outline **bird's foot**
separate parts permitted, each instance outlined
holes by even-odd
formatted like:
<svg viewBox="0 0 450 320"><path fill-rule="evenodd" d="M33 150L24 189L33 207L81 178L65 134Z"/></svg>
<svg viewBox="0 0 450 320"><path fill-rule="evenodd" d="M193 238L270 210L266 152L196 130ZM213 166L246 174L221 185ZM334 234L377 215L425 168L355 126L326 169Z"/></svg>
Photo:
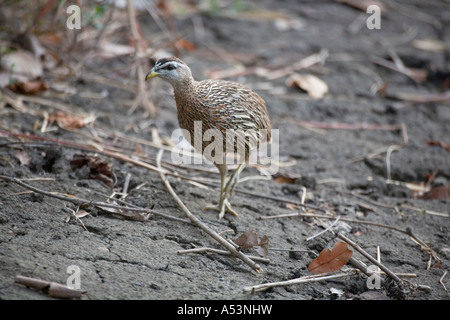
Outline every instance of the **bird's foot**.
<svg viewBox="0 0 450 320"><path fill-rule="evenodd" d="M202 211L209 210L214 210L219 211L219 219L222 219L227 211L229 213L237 217L238 215L235 210L231 207L231 205L227 199L225 199L221 204L214 206L207 206L202 209Z"/></svg>

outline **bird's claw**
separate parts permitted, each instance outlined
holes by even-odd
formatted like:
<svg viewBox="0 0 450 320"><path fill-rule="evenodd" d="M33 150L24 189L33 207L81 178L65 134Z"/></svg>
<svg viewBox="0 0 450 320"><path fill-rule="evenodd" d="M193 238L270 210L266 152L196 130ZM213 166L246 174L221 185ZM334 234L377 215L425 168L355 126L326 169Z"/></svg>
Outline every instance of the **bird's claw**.
<svg viewBox="0 0 450 320"><path fill-rule="evenodd" d="M235 210L231 207L231 205L227 199L225 199L222 204L220 204L216 206L207 206L202 209L202 211L209 210L214 210L219 211L219 219L222 219L224 216L226 212L227 212L237 217L238 215Z"/></svg>

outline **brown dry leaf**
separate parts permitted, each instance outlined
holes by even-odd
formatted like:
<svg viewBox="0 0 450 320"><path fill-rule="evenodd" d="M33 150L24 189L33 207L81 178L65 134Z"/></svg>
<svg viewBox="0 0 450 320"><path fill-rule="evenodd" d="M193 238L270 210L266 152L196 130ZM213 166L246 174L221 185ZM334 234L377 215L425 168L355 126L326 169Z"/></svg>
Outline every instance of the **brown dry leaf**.
<svg viewBox="0 0 450 320"><path fill-rule="evenodd" d="M263 257L267 257L268 253L268 249L269 241L268 237L265 235L264 235L261 240L258 246L255 246L255 251Z"/></svg>
<svg viewBox="0 0 450 320"><path fill-rule="evenodd" d="M417 197L420 199L429 200L449 200L450 198L450 187L448 186L438 186L425 193L421 196Z"/></svg>
<svg viewBox="0 0 450 320"><path fill-rule="evenodd" d="M242 248L250 248L258 245L257 234L251 229L250 229L245 233L241 234L236 240L233 240L233 242Z"/></svg>
<svg viewBox="0 0 450 320"><path fill-rule="evenodd" d="M323 81L317 77L313 75L309 74L299 74L295 73L290 76L286 81L286 85L290 87L297 87L307 92L309 96L315 99L319 99L324 97L327 92L328 94L328 85Z"/></svg>
<svg viewBox="0 0 450 320"><path fill-rule="evenodd" d="M29 154L26 150L18 150L14 153L14 157L18 159L20 163L21 166L27 166L30 164L31 160L31 158Z"/></svg>
<svg viewBox="0 0 450 320"><path fill-rule="evenodd" d="M14 92L28 95L32 95L42 91L48 90L48 86L41 80L30 80L25 82L19 81L21 82L15 82L7 86L8 88Z"/></svg>
<svg viewBox="0 0 450 320"><path fill-rule="evenodd" d="M292 184L296 183L297 180L301 178L300 176L296 176L288 174L278 174L274 181L281 184L285 183L288 184Z"/></svg>
<svg viewBox="0 0 450 320"><path fill-rule="evenodd" d="M443 141L437 140L430 140L432 141L427 141L427 144L430 145L435 146L435 145L439 146L443 148L447 151L450 152L450 145Z"/></svg>
<svg viewBox="0 0 450 320"><path fill-rule="evenodd" d="M444 266L441 261L438 261L434 263L432 267L431 265L431 269L445 269Z"/></svg>
<svg viewBox="0 0 450 320"><path fill-rule="evenodd" d="M108 163L103 159L97 156L91 156L84 154L75 154L70 162L70 166L72 170L88 165L90 169L90 178L100 180L104 182L107 185L112 188L114 184L112 177L113 177L112 166L110 163Z"/></svg>
<svg viewBox="0 0 450 320"><path fill-rule="evenodd" d="M59 111L52 114L50 114L48 119L49 123L53 123L55 122L57 123L59 127L66 129L79 129L84 127L86 123L84 118L77 116L72 115L68 115L60 111Z"/></svg>
<svg viewBox="0 0 450 320"><path fill-rule="evenodd" d="M148 221L151 215L148 213L144 213L140 212L121 209L107 206L103 206L99 205L98 208L99 208L105 212L109 213L113 215L118 216L127 220L139 221L143 222ZM119 204L115 201L112 202L107 204L111 204L119 206ZM149 209L153 209L153 207Z"/></svg>
<svg viewBox="0 0 450 320"><path fill-rule="evenodd" d="M353 253L348 247L347 243L342 241L338 241L334 246L332 250L326 248L320 253L318 257L311 262L308 267L308 271L317 274L325 273L340 270L348 261L351 257Z"/></svg>
<svg viewBox="0 0 450 320"><path fill-rule="evenodd" d="M245 233L241 234L236 240L233 240L234 243L240 247L244 249L250 248L254 247L256 252L265 258L268 254L268 249L269 241L268 236L264 235L259 243L258 242L258 235L251 229L250 229Z"/></svg>

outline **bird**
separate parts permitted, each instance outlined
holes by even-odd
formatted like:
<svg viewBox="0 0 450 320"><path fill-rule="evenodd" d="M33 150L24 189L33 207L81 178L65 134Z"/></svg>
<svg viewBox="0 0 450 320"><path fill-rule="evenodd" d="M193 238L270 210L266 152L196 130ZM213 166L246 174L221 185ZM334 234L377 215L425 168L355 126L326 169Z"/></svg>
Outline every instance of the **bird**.
<svg viewBox="0 0 450 320"><path fill-rule="evenodd" d="M147 74L144 81L158 77L172 85L177 109L178 122L185 138L207 159L212 161L220 173L220 194L218 206L206 206L202 210L211 209L219 210L219 219L223 218L226 212L238 217L237 213L232 207L230 201L241 173L248 164L250 155L262 143L271 141L271 123L265 101L255 92L240 83L222 80L207 79L199 81L195 80L188 65L177 57L166 57L157 60L155 64ZM226 156L230 152L239 154L238 165L229 178L227 178L229 161ZM214 148L210 147L212 143L205 138L206 134L214 138ZM200 137L202 141L195 141ZM197 131L201 129L200 135Z"/></svg>

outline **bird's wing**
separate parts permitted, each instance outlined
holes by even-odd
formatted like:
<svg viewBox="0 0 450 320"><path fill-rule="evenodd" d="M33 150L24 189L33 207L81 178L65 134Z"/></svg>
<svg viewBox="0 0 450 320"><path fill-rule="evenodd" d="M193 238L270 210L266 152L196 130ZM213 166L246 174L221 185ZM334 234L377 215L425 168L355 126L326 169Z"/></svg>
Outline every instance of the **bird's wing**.
<svg viewBox="0 0 450 320"><path fill-rule="evenodd" d="M203 123L204 129L218 129L226 134L227 143L235 146L235 150L243 147L247 152L256 148L261 141L270 140L270 132L263 133L263 129L270 131L270 124L264 100L257 94L246 87L234 82L211 80L200 81L201 90L198 95L201 101L202 108L201 112L206 114L203 118L208 120Z"/></svg>

